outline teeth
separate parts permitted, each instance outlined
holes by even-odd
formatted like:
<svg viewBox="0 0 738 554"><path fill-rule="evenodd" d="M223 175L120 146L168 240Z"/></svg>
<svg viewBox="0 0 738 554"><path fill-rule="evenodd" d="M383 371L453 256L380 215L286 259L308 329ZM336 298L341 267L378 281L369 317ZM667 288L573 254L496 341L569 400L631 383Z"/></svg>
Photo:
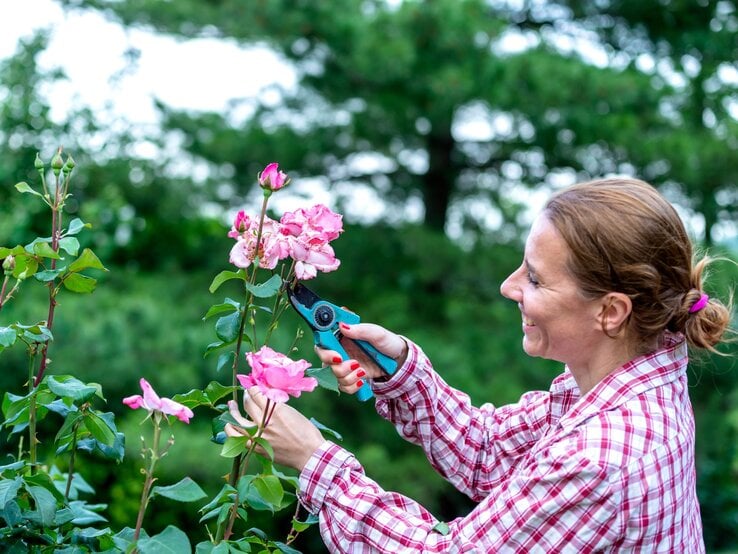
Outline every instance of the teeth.
<svg viewBox="0 0 738 554"><path fill-rule="evenodd" d="M534 324L534 322L532 320L525 318L524 317L523 321L525 325L529 326L533 326Z"/></svg>

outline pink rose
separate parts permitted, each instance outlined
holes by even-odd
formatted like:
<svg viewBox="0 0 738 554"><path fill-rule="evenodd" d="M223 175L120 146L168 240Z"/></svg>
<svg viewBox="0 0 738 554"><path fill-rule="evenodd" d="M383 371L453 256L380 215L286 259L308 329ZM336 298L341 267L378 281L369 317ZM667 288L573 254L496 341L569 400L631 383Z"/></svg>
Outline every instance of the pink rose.
<svg viewBox="0 0 738 554"><path fill-rule="evenodd" d="M342 215L336 213L332 211L326 206L322 204L318 204L307 210L301 208L293 212L286 212L282 217L280 222L287 233L293 236L304 235L308 235L312 238L316 238L324 242L329 242L337 238L343 230L342 221Z"/></svg>
<svg viewBox="0 0 738 554"><path fill-rule="evenodd" d="M326 272L330 272L336 270L340 265L340 261L335 256L333 248L328 243L312 243L301 240L299 236L291 242L291 255L296 262L295 267L295 274L298 279L303 280L312 279L317 275L317 271Z"/></svg>
<svg viewBox="0 0 738 554"><path fill-rule="evenodd" d="M227 235L231 238L237 238L243 235L248 231L251 225L251 220L249 216L242 210L240 210L235 217L233 225L231 229Z"/></svg>
<svg viewBox="0 0 738 554"><path fill-rule="evenodd" d="M258 231L258 222L251 221L251 225L248 230L237 237L237 242L232 248L229 255L229 261L237 267L248 268L258 253L259 257L259 267L266 269L274 269L279 261L289 256L289 250L288 239L281 230L281 224L265 216L262 227L260 247L257 252L256 240Z"/></svg>
<svg viewBox="0 0 738 554"><path fill-rule="evenodd" d="M305 371L311 365L305 360L294 361L285 355L275 351L264 345L258 352L250 352L245 355L252 370L249 375L236 375L243 388L257 387L261 393L274 402L283 403L287 401L290 396L299 397L302 391L312 391L318 384L315 378L303 376Z"/></svg>
<svg viewBox="0 0 738 554"><path fill-rule="evenodd" d="M259 185L263 188L273 191L279 190L288 184L289 180L288 176L283 172L278 170L278 163L269 163L259 175L258 178Z"/></svg>
<svg viewBox="0 0 738 554"><path fill-rule="evenodd" d="M168 398L160 398L145 379L141 377L140 384L143 392L143 396L139 395L130 396L123 399L123 403L133 409L144 408L150 413L154 411L160 412L166 415L174 415L181 421L188 423L194 414L190 409L183 405Z"/></svg>

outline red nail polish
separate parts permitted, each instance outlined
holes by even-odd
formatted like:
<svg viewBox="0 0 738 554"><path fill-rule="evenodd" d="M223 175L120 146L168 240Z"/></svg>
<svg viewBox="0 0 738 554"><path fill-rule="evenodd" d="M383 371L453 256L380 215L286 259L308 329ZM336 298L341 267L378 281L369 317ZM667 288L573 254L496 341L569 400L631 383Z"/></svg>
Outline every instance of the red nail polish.
<svg viewBox="0 0 738 554"><path fill-rule="evenodd" d="M359 378L364 377L366 374L364 370L361 370L357 372L356 377Z"/></svg>
<svg viewBox="0 0 738 554"><path fill-rule="evenodd" d="M361 365L357 362L355 361L351 363L350 368L351 370L355 370L359 368L360 366Z"/></svg>
<svg viewBox="0 0 738 554"><path fill-rule="evenodd" d="M349 330L351 328L348 324L341 322L339 325L341 328Z"/></svg>
<svg viewBox="0 0 738 554"><path fill-rule="evenodd" d="M360 388L362 387L364 383L362 382L364 381L360 380L356 382L357 387Z"/></svg>
<svg viewBox="0 0 738 554"><path fill-rule="evenodd" d="M332 360L334 364L335 363L340 363L342 360L343 359L339 356L334 356Z"/></svg>

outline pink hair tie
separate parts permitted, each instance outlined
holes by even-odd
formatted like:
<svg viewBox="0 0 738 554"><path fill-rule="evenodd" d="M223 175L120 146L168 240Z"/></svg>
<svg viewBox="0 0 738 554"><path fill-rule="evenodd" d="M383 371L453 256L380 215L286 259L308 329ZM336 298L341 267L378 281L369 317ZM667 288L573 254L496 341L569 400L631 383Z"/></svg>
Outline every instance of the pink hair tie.
<svg viewBox="0 0 738 554"><path fill-rule="evenodd" d="M709 296L704 292L699 299L689 308L689 313L694 313L698 312L704 308L708 304Z"/></svg>

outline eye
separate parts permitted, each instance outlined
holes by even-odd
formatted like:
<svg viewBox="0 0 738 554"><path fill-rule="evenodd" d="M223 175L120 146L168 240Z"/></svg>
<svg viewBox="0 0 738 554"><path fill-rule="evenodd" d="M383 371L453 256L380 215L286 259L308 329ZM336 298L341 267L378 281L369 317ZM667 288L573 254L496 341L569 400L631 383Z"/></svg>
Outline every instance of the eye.
<svg viewBox="0 0 738 554"><path fill-rule="evenodd" d="M527 278L530 284L531 284L535 287L539 286L539 282L536 278L531 271L527 271Z"/></svg>

